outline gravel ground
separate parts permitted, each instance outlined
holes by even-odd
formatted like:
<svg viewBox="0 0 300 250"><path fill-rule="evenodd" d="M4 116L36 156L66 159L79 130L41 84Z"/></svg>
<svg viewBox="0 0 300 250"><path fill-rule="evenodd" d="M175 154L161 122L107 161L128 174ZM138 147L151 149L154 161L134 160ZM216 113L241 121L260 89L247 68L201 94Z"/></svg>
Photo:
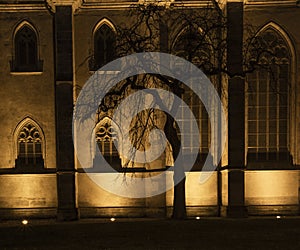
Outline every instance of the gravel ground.
<svg viewBox="0 0 300 250"><path fill-rule="evenodd" d="M108 219L84 219L79 221L69 222L57 222L53 220L35 220L29 221L27 225L22 225L21 221L0 221L0 249L103 249L216 249L300 249L300 218L298 217L276 219L274 216L269 218L256 218L238 219L216 218L201 218L198 220L187 220L181 221L162 219L122 219L118 218L113 222Z"/></svg>

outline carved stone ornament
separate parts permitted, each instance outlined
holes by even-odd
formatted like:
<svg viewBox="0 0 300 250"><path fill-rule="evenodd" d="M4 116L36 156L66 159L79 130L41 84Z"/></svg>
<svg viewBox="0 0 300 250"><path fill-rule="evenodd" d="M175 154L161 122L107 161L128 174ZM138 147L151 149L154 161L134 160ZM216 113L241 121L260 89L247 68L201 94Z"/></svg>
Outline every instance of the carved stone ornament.
<svg viewBox="0 0 300 250"><path fill-rule="evenodd" d="M82 0L46 0L48 6L54 13L55 11L55 7L58 6L71 6L73 7L73 11L77 10L81 5L82 4Z"/></svg>

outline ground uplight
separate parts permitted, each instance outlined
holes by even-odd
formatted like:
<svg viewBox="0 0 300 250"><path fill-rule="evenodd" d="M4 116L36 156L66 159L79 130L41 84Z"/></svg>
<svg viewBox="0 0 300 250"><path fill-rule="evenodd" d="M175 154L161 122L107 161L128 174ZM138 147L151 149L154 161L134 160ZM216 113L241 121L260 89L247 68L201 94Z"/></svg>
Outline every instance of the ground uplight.
<svg viewBox="0 0 300 250"><path fill-rule="evenodd" d="M28 223L28 220L24 220L26 219L22 220L22 224L25 225L29 224Z"/></svg>

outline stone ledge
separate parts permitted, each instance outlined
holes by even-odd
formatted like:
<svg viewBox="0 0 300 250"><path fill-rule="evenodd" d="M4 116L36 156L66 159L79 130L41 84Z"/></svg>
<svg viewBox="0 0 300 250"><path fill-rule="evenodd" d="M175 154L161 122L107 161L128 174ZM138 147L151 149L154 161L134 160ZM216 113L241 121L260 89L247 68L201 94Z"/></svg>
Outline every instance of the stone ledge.
<svg viewBox="0 0 300 250"><path fill-rule="evenodd" d="M219 216L219 210L218 206L188 206L186 207L187 217L202 217L200 216L209 217L214 217ZM166 215L169 219L172 215L173 207L167 207L166 210Z"/></svg>
<svg viewBox="0 0 300 250"><path fill-rule="evenodd" d="M259 206L248 206L248 215L254 216L257 215L285 215L294 216L299 215L299 205L261 205Z"/></svg>
<svg viewBox="0 0 300 250"><path fill-rule="evenodd" d="M27 218L41 219L52 218L56 218L57 214L57 208L27 208L29 209L23 208L18 209L16 208L7 209L5 208L0 208L0 222L1 220L10 219L22 219Z"/></svg>

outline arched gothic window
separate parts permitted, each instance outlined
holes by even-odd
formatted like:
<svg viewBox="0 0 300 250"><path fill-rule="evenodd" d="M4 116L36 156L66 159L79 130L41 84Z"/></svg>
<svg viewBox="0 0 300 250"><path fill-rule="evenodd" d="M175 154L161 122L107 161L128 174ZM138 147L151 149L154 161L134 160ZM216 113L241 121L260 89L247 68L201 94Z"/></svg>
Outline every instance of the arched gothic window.
<svg viewBox="0 0 300 250"><path fill-rule="evenodd" d="M117 132L116 132L111 124L111 120L107 118L104 118L96 127L96 140L99 150L109 164L116 169L119 169L121 166L121 164L117 148L116 147L118 140Z"/></svg>
<svg viewBox="0 0 300 250"><path fill-rule="evenodd" d="M208 38L198 30L194 28L188 27L179 34L175 42L172 50L174 54L187 60L191 62L205 72L211 70L213 66L212 57L212 51L210 47L210 42L207 41Z"/></svg>
<svg viewBox="0 0 300 250"><path fill-rule="evenodd" d="M192 28L185 30L177 37L173 47L173 53L180 57L184 58L203 70L209 70L212 66L212 59L211 50L208 45L209 43L205 42L203 35L197 30ZM183 86L184 92L182 98L192 111L197 121L200 135L199 142L200 147L197 161L193 168L193 169L198 170L202 167L205 160L208 155L211 142L210 143L211 129L208 114L202 102L192 90L187 87ZM181 126L186 134L185 139L189 138L189 141L183 144L191 146L183 148L183 154L188 154L193 151L193 142L195 135L190 132L189 134L191 124L190 120L194 118L186 116L190 113L185 110L186 107L182 106L181 109L182 116L177 121L181 123ZM179 69L180 71L180 65L178 65ZM194 84L199 84L198 82Z"/></svg>
<svg viewBox="0 0 300 250"><path fill-rule="evenodd" d="M247 77L247 88L248 142L248 163L261 161L263 162L270 161L275 162L282 161L286 161L290 162L290 156L288 150L289 137L288 139L289 125L288 119L289 117L288 94L290 84L291 56L288 46L284 38L276 31L272 28L268 28L260 34L257 40L260 48L265 48L265 52L262 52L259 61L259 65L256 70Z"/></svg>
<svg viewBox="0 0 300 250"><path fill-rule="evenodd" d="M22 167L28 168L33 167L44 167L44 162L43 158L42 145L43 143L42 138L43 138L40 131L34 123L29 121L22 126L17 135L17 153L16 166L17 168Z"/></svg>
<svg viewBox="0 0 300 250"><path fill-rule="evenodd" d="M194 129L191 128L192 125L191 120L195 118L198 125L200 138L199 139L199 152L198 156L197 161L193 169L198 170L201 168L208 155L211 142L210 139L211 133L211 129L208 114L203 104L199 99L198 96L189 89L185 87L184 95L183 93L182 97L183 101L188 105L188 107L184 106L180 106L181 112L182 114L179 116L178 121L183 129L185 136L180 138L183 140L189 140L186 142L184 142L184 145L190 145L183 148L183 154L189 155L193 150L197 150L193 142L195 139L196 134L193 134ZM193 112L194 117L188 115L191 114L184 109L188 108Z"/></svg>
<svg viewBox="0 0 300 250"><path fill-rule="evenodd" d="M115 47L116 39L115 32L105 23L104 23L97 29L94 35L94 65L91 65L95 68L93 69L96 70L113 60L115 59Z"/></svg>
<svg viewBox="0 0 300 250"><path fill-rule="evenodd" d="M38 55L38 42L37 35L33 28L29 24L25 24L19 29L18 29L14 37L14 59L12 62L12 71L19 72L24 72L41 71L42 64L39 60Z"/></svg>

